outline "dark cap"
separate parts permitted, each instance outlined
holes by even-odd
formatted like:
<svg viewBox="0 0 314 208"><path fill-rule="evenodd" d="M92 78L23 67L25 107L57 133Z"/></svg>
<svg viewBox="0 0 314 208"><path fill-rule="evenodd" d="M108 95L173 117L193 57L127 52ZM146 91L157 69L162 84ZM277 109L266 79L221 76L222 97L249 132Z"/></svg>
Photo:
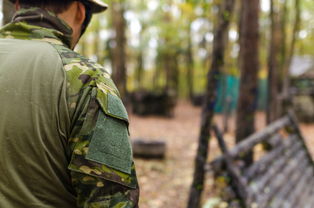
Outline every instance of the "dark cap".
<svg viewBox="0 0 314 208"><path fill-rule="evenodd" d="M109 6L100 0L84 0L90 3L91 7L91 12L94 13L99 13L105 11L108 7Z"/></svg>
<svg viewBox="0 0 314 208"><path fill-rule="evenodd" d="M81 1L83 3L88 3L91 9L91 12L94 13L99 13L105 11L108 7L108 5L103 2L101 1L103 0L78 0ZM16 0L8 0L10 1L15 4ZM76 0L72 0L74 1Z"/></svg>

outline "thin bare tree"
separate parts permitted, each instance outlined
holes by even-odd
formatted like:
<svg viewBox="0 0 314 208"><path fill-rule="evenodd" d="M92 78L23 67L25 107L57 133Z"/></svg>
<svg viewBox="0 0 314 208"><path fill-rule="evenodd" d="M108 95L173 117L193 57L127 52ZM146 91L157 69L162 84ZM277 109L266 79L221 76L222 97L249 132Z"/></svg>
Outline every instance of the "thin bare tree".
<svg viewBox="0 0 314 208"><path fill-rule="evenodd" d="M241 11L240 43L241 53L239 58L240 60L241 77L240 84L240 92L237 110L236 129L236 143L240 142L255 131L255 114L257 106L258 81L259 59L259 22L260 0L242 0ZM244 159L246 163L250 163L252 159L251 155L249 153Z"/></svg>
<svg viewBox="0 0 314 208"><path fill-rule="evenodd" d="M212 120L214 115L214 110L215 104L217 100L217 95L216 95L219 82L223 77L222 74L225 58L226 42L227 38L224 38L228 35L230 22L232 17L235 1L233 0L225 0L221 2L219 17L217 22L217 26L215 30L213 47L212 60L211 66L207 78L207 86L205 94L205 99L202 110L201 123L196 160L195 161L194 176L190 192L190 194L187 208L196 208L200 206L201 196L204 186L205 168L204 170L207 159L208 153L208 147L210 136L210 129L212 124Z"/></svg>
<svg viewBox="0 0 314 208"><path fill-rule="evenodd" d="M124 0L116 0L112 2L112 21L115 32L115 39L113 51L113 58L112 62L113 70L113 79L119 90L122 98L126 97L127 89L127 79L126 56L126 36L125 32L126 28L126 21L124 18L125 5Z"/></svg>
<svg viewBox="0 0 314 208"><path fill-rule="evenodd" d="M282 90L284 99L288 99L289 88L290 82L289 69L295 52L295 48L300 30L301 26L301 1L299 0L295 0L294 6L295 14L295 19L292 34L292 39L289 45L290 45L289 49L288 50L287 57L284 64L283 73L283 88Z"/></svg>
<svg viewBox="0 0 314 208"><path fill-rule="evenodd" d="M280 102L279 98L280 74L280 55L282 55L282 51L280 51L280 46L282 38L280 29L284 29L280 27L280 21L279 17L278 8L275 4L275 0L270 0L270 14L271 26L269 50L268 59L268 90L267 105L266 120L267 124L271 123L279 117L279 106Z"/></svg>

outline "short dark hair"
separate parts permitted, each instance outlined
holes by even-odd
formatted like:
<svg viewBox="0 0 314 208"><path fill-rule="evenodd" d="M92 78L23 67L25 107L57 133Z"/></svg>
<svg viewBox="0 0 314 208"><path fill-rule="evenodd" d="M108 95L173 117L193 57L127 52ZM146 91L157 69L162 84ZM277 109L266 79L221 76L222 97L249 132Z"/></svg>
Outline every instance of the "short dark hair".
<svg viewBox="0 0 314 208"><path fill-rule="evenodd" d="M65 11L69 8L70 4L75 0L21 0L19 1L22 8L27 7L38 7L46 9L56 14L59 14Z"/></svg>

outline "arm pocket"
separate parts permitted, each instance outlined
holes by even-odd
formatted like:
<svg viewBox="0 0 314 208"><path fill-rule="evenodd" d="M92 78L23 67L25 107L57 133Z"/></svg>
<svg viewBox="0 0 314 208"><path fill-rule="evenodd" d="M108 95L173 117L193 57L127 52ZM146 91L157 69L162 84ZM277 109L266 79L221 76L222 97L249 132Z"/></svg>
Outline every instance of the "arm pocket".
<svg viewBox="0 0 314 208"><path fill-rule="evenodd" d="M107 166L128 174L132 173L131 172L132 160L132 150L131 145L129 140L128 127L128 115L126 110L120 98L109 93L105 94L106 96L102 98L103 92L98 91L97 95L97 99L102 109L99 113L94 133L91 139L88 152L85 158L92 161L98 162ZM107 99L100 99L105 98Z"/></svg>
<svg viewBox="0 0 314 208"><path fill-rule="evenodd" d="M123 121L111 116L106 115L100 110L95 130L90 142L88 152L86 156L86 159L103 164L107 166L128 174L131 174L132 158L132 151L131 146L129 141L128 130L127 124Z"/></svg>
<svg viewBox="0 0 314 208"><path fill-rule="evenodd" d="M128 130L128 116L123 104L119 97L112 95L103 93L98 91L96 98L99 105L102 108L98 110L98 117L96 123L91 131L85 131L90 133L79 136L78 141L75 145L73 151L71 161L69 165L69 170L105 179L110 181L115 182L134 189L138 187L135 169L133 161L132 149L130 144ZM84 123L89 121L85 119Z"/></svg>

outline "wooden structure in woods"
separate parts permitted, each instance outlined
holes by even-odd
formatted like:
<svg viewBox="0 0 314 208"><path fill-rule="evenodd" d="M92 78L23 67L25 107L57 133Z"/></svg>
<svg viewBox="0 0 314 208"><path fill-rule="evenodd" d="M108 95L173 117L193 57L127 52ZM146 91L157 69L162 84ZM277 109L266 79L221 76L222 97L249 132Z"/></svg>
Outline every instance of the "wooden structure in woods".
<svg viewBox="0 0 314 208"><path fill-rule="evenodd" d="M292 113L274 122L261 131L250 136L237 145L233 149L228 150L222 135L218 128L214 126L214 131L219 142L223 155L215 159L210 165L210 169L213 170L216 180L222 182L221 178L225 178L225 186L218 186L223 187L220 193L222 200L228 202L229 207L240 207L251 208L255 207L262 208L314 208L314 165L313 160L305 144L294 115ZM271 150L258 158L249 167L245 167L240 157L253 150L258 144L264 144L266 143L271 146Z"/></svg>
<svg viewBox="0 0 314 208"><path fill-rule="evenodd" d="M195 95L191 96L191 101L194 107L195 106L202 106L203 103L205 99L205 95L203 94L193 94Z"/></svg>
<svg viewBox="0 0 314 208"><path fill-rule="evenodd" d="M132 110L135 114L143 116L151 115L155 115L171 117L174 115L174 109L176 105L176 97L174 93L168 92L167 91L162 93L155 93L144 91L138 91L136 92L135 92L130 95L130 99L132 104Z"/></svg>
<svg viewBox="0 0 314 208"><path fill-rule="evenodd" d="M298 96L303 95L310 96L314 98L314 67L312 70L305 73L297 77L292 78L291 80L290 95L294 96Z"/></svg>
<svg viewBox="0 0 314 208"><path fill-rule="evenodd" d="M314 62L313 58L309 57L295 57L293 63L291 67L291 75L293 75L290 81L289 97L287 100L287 104L292 105L296 113L298 118L301 122L312 123L314 122ZM300 71L303 73L298 73Z"/></svg>
<svg viewBox="0 0 314 208"><path fill-rule="evenodd" d="M137 139L132 142L132 144L134 157L148 159L164 159L166 155L166 143L162 141L149 141L141 139Z"/></svg>

